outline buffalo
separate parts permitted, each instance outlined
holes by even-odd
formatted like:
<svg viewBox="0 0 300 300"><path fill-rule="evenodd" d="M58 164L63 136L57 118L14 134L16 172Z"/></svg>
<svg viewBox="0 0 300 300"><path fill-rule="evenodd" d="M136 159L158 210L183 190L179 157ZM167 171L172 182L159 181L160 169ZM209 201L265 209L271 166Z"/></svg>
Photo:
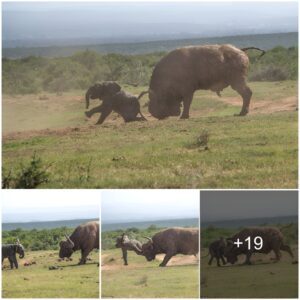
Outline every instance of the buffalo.
<svg viewBox="0 0 300 300"><path fill-rule="evenodd" d="M262 55L266 52L258 48L252 47L239 49L231 45L206 45L204 46L190 46L176 49L170 52L157 63L153 71L150 82L149 95L150 102L148 108L149 112L156 118L163 119L169 116L179 116L181 112L181 104L183 101L183 111L180 118L185 119L189 118L189 111L195 90L210 90L215 92L219 95L224 88L230 86L241 95L243 101L243 105L239 115L243 116L248 113L252 92L246 81L249 59L245 51L250 49L254 49L262 51Z"/></svg>
<svg viewBox="0 0 300 300"><path fill-rule="evenodd" d="M166 254L162 262L159 266L161 267L165 267L170 259L174 256L178 254L191 255L197 255L199 251L199 228L182 228L176 227L166 229L155 234L152 238L146 237L149 241L142 245L142 255L144 255L148 261L154 260L157 254Z"/></svg>
<svg viewBox="0 0 300 300"><path fill-rule="evenodd" d="M278 228L270 227L250 227L242 230L236 234L232 237L227 239L227 245L224 251L224 255L229 263L233 264L238 261L238 256L242 254L246 254L246 259L244 263L250 265L251 263L250 259L253 253L257 252L267 254L273 250L276 257L276 261L279 261L281 258L281 250L288 252L293 259L293 254L290 247L283 242L283 235ZM259 237L262 243L258 245L255 245L255 238ZM244 242L238 248L236 242ZM250 248L249 246L249 242L244 241L250 237Z"/></svg>
<svg viewBox="0 0 300 300"><path fill-rule="evenodd" d="M94 249L99 249L99 222L95 221L92 221L78 226L70 236L66 235L66 240L60 242L60 246L59 257L62 258L70 258L74 251L81 250L81 258L79 264L85 264L88 256L90 252Z"/></svg>

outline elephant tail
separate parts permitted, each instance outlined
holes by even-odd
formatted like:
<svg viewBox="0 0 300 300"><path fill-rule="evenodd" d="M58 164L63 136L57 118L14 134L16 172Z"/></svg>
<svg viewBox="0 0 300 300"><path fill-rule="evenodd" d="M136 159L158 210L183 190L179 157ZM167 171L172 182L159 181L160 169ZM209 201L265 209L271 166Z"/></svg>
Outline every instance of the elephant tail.
<svg viewBox="0 0 300 300"><path fill-rule="evenodd" d="M264 54L265 56L266 51L256 47L245 47L247 48L242 48L239 50L243 50L241 51L245 52L249 50L257 50L262 52L260 56L258 57L261 58Z"/></svg>
<svg viewBox="0 0 300 300"><path fill-rule="evenodd" d="M141 92L137 98L138 102L140 99L140 97L141 99L144 95L149 93L149 89L148 91L145 91Z"/></svg>

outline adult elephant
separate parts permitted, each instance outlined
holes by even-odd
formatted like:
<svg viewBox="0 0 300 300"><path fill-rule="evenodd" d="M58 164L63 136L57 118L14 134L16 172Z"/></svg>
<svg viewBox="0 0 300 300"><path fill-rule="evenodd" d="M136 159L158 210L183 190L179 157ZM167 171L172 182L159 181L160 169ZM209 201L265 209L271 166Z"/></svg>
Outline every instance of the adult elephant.
<svg viewBox="0 0 300 300"><path fill-rule="evenodd" d="M224 88L230 86L242 96L243 100L243 105L239 115L244 117L249 111L249 106L252 93L246 82L247 71L249 64L249 59L245 51L252 49L256 49L263 52L261 56L265 53L263 50L253 47L239 49L231 45L207 45L203 46L193 46L185 47L174 50L169 53L158 62L153 71L150 83L149 94L150 99L148 108L150 113L156 118L161 119L171 116L178 116L181 112L181 104L183 101L183 111L180 118L184 119L189 118L189 111L195 90L210 90L215 92L219 95Z"/></svg>

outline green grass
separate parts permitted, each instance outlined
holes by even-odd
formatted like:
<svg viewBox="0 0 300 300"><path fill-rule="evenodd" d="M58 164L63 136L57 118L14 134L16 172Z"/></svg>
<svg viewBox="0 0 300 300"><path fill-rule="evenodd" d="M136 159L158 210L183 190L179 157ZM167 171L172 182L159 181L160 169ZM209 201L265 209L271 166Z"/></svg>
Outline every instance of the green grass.
<svg viewBox="0 0 300 300"><path fill-rule="evenodd" d="M254 260L254 265L249 266L241 265L244 259L243 255L240 257L239 264L222 267L217 267L215 260L211 266L208 265L209 257L201 258L201 298L298 298L298 264L291 264L292 260L286 253L282 252L283 256L282 260L278 263L273 263L270 259L273 255L256 254ZM209 251L205 248L202 253L206 253ZM297 251L294 247L294 254Z"/></svg>
<svg viewBox="0 0 300 300"><path fill-rule="evenodd" d="M297 83L294 81L276 82L276 83L250 83L254 92L252 105L264 104L268 100L266 107L258 109L258 112L245 117L234 117L233 114L240 111L241 101L236 101L230 104L231 99L240 97L228 88L219 99L215 94L203 91L197 92L191 109L191 118L189 120L179 120L178 118L170 118L163 121L153 120L146 111L147 108L142 107L149 121L124 124L115 114L102 126L93 126L98 116L92 120L84 121L83 92L74 92L73 96L66 94L64 97L65 101L56 101L52 104L57 110L44 110L44 104L41 104L41 108L35 99L33 102L32 110L23 112L23 105L19 99L11 111L17 113L18 123L15 118L5 116L11 104L9 100L4 98L4 132L15 131L17 126L20 129L27 129L20 135L5 137L3 142L3 165L6 171L18 169L21 162L28 163L35 151L46 165L52 163L50 170L50 181L40 186L42 188L297 188L298 161L298 135L297 135L298 115L294 108L287 111L268 111L272 105L279 106L284 103L284 99L297 96ZM203 130L209 133L208 150L197 146L197 139ZM57 132L36 132L28 133L28 129L55 128L60 124L61 127L72 126L76 129L65 129ZM146 88L126 88L125 89L137 94ZM63 116L65 116L65 126L62 126ZM143 98L142 104L148 100ZM91 161L91 168L89 169L89 162ZM58 117L61 121L57 123ZM51 107L51 100L48 100Z"/></svg>
<svg viewBox="0 0 300 300"><path fill-rule="evenodd" d="M58 251L35 251L33 252L27 252L24 259L19 259L19 270L7 268L9 264L7 258L5 261L5 268L2 272L2 297L5 298L99 298L99 268L96 263L99 261L99 255L97 251L90 254L92 261L88 261L87 265L77 266L80 255L77 251L72 257L74 261L64 262L58 262ZM24 261L36 261L35 265L24 267ZM48 270L49 266L58 266L62 268L56 270Z"/></svg>
<svg viewBox="0 0 300 300"><path fill-rule="evenodd" d="M162 268L158 267L160 261L147 262L145 258L141 256L137 256L135 253L129 252L128 258L129 266L123 266L120 249L102 251L102 266L104 266L102 270L101 276L102 298L165 298L198 298L199 292L199 280L198 275L199 271L197 265L191 265L169 266Z"/></svg>

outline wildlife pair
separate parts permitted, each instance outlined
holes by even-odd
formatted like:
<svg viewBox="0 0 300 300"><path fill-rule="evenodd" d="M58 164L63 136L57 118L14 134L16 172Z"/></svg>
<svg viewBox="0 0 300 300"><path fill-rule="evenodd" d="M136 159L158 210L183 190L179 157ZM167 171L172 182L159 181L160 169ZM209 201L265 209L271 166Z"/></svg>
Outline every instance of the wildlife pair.
<svg viewBox="0 0 300 300"><path fill-rule="evenodd" d="M138 121L145 121L146 119L142 114L140 108L139 99L145 94L149 93L149 101L147 104L149 112L152 116L158 119L163 119L172 116L178 116L181 114L181 119L185 119L189 118L191 101L196 90L211 90L221 96L220 92L225 88L230 86L242 96L243 104L239 116L245 116L249 111L249 109L252 92L246 82L247 71L249 66L249 59L245 51L252 49L262 51L261 56L265 54L265 51L255 47L251 47L239 49L231 45L207 45L205 46L191 46L177 49L170 52L159 61L154 68L150 81L149 90L143 92L137 97L121 89L121 86L115 82L107 82L97 83L89 88L86 93L86 109L89 108L90 99L98 99L103 101L101 105L90 110L85 113L88 119L96 113L101 114L97 124L102 124L109 114L113 111L117 113L123 118L125 122ZM181 103L183 103L183 111L181 112ZM140 113L140 117L136 116Z"/></svg>

